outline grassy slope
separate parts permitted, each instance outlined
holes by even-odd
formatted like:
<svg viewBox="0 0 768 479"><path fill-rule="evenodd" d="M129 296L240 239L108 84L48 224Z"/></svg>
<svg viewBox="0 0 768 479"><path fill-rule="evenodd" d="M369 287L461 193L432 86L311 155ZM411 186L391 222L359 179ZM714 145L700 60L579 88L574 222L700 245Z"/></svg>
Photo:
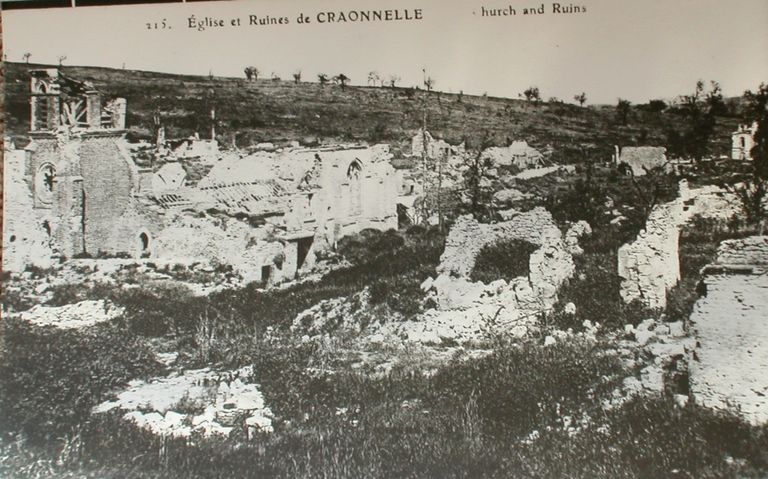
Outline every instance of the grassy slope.
<svg viewBox="0 0 768 479"><path fill-rule="evenodd" d="M109 96L122 96L128 100L128 126L137 133L148 136L154 110L160 110L170 138L186 136L196 131L204 135L208 132L208 114L211 105L216 107L219 132L229 145L235 136L239 145L246 145L253 141L308 138L403 142L422 125L422 105L427 98L429 129L438 136L456 142L464 137L477 138L483 130L489 130L499 144L515 139L525 139L538 148L551 144L557 152L572 151L571 157L579 160L579 149L595 150L606 160L614 144L625 145L643 144L664 145L668 126L680 120L673 115L634 111L628 126L617 125L613 106L581 108L570 104L532 103L518 100L438 93L429 94L404 88L389 88L321 86L315 83L263 80L248 82L240 78L192 76L92 67L64 66L63 71L73 78L90 81ZM28 69L46 67L42 65L7 62L5 66L7 83L8 133L22 136L28 129ZM719 121L716 148L718 154L727 152L730 133L738 122L736 118L723 118Z"/></svg>

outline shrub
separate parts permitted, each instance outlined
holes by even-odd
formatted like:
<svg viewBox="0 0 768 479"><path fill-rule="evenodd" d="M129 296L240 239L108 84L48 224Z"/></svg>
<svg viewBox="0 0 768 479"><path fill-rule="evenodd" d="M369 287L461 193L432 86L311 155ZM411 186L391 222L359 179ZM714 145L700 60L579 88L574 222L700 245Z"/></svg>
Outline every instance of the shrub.
<svg viewBox="0 0 768 479"><path fill-rule="evenodd" d="M508 281L520 276L527 277L530 271L529 263L531 254L539 248L535 245L527 241L514 239L515 240L502 240L482 248L477 257L469 279L473 281L480 281L487 283L500 279Z"/></svg>

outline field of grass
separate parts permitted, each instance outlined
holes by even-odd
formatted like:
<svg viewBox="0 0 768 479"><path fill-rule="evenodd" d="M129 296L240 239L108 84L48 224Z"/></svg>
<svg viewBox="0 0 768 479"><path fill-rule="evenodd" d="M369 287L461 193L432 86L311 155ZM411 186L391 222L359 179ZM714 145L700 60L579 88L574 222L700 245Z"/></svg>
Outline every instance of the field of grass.
<svg viewBox="0 0 768 479"><path fill-rule="evenodd" d="M658 113L635 108L626 126L617 122L614 106L592 106L585 108L563 103L539 102L414 90L406 86L395 88L350 86L344 89L334 85L261 79L249 82L242 78L190 76L95 67L63 66L63 73L77 79L89 81L110 97L125 97L128 103L127 124L134 137L149 138L155 113L159 111L169 138L182 138L198 132L205 137L210 130L209 119L210 107L217 111L217 131L225 145L247 146L259 141L271 141L283 139L330 140L348 140L389 143L401 147L422 126L423 108L427 108L429 129L435 135L457 143L464 139L475 140L486 130L498 145L522 138L538 148L554 147L553 159L560 161L609 160L615 145L665 145L668 130L680 123L679 115L671 112ZM29 69L51 66L6 62L6 128L9 135L25 135L28 129L29 115ZM735 117L720 117L712 145L713 154L725 154L730 150L730 133L740 121Z"/></svg>
<svg viewBox="0 0 768 479"><path fill-rule="evenodd" d="M127 346L119 334L131 335L118 324L107 326L118 334L72 333L58 339L47 331L7 321L3 326L5 340L17 345L0 368L0 404L5 418L0 433L0 473L1 477L188 478L271 477L299 478L502 477L579 477L583 478L648 477L759 477L768 471L768 428L751 427L736 418L690 405L682 408L662 398L639 398L607 412L598 406L621 376L621 365L597 343L575 341L554 346L502 343L494 353L479 359L449 362L432 375L424 375L416 368L400 367L379 378L346 369L327 373L310 372L317 359L320 345L254 340L250 359L257 368L257 380L276 415L275 432L248 439L238 433L227 439L163 439L122 421L116 413L89 417L87 412L109 387L156 369L140 341ZM94 344L92 334L103 338Z"/></svg>

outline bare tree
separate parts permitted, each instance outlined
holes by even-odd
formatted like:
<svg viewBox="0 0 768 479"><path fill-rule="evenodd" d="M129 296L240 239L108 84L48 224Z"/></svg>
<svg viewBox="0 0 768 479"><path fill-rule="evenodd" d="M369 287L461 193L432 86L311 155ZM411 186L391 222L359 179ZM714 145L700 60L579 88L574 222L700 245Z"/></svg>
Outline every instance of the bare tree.
<svg viewBox="0 0 768 479"><path fill-rule="evenodd" d="M424 79L424 85L428 92L431 92L436 82L432 77L428 77Z"/></svg>
<svg viewBox="0 0 768 479"><path fill-rule="evenodd" d="M61 66L62 66L63 62L67 59L67 56L65 55L60 55L58 58L58 65Z"/></svg>
<svg viewBox="0 0 768 479"><path fill-rule="evenodd" d="M397 83L402 79L399 76L395 75L390 75L388 81L389 85L391 88L395 88Z"/></svg>
<svg viewBox="0 0 768 479"><path fill-rule="evenodd" d="M29 52L27 52L23 54L23 58L28 65L29 61L29 60L31 56L31 53Z"/></svg>
<svg viewBox="0 0 768 479"><path fill-rule="evenodd" d="M524 89L523 95L527 101L541 101L541 97L539 88L535 86L532 86L525 90Z"/></svg>
<svg viewBox="0 0 768 479"><path fill-rule="evenodd" d="M293 74L294 83L297 84L301 82L302 74L302 73L300 70L294 73Z"/></svg>
<svg viewBox="0 0 768 479"><path fill-rule="evenodd" d="M321 85L322 86L326 85L329 81L328 75L323 73L319 73L317 76L318 80Z"/></svg>
<svg viewBox="0 0 768 479"><path fill-rule="evenodd" d="M581 93L574 96L574 100L578 102L580 106L582 106L583 107L587 100L587 97L585 91Z"/></svg>
<svg viewBox="0 0 768 479"><path fill-rule="evenodd" d="M367 81L369 86L376 86L382 83L382 81L380 76L376 71L372 71L370 72L369 72Z"/></svg>
<svg viewBox="0 0 768 479"><path fill-rule="evenodd" d="M335 82L341 86L342 90L344 90L346 86L350 79L350 78L345 75L344 73L340 73L333 78L334 82Z"/></svg>

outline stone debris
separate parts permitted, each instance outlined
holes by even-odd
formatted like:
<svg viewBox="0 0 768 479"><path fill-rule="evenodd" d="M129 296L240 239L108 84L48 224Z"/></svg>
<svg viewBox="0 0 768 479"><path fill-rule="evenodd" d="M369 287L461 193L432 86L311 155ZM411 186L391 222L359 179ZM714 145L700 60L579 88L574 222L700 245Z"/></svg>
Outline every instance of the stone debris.
<svg viewBox="0 0 768 479"><path fill-rule="evenodd" d="M340 330L360 333L364 325L371 321L375 313L370 312L370 292L368 288L350 297L335 298L322 301L297 315L291 325L291 331L295 333L300 332L312 337L330 334Z"/></svg>
<svg viewBox="0 0 768 479"><path fill-rule="evenodd" d="M482 160L490 159L495 166L513 166L522 169L538 168L543 166L544 162L544 158L543 154L534 148L528 145L526 141L513 141L508 147L490 147L483 151L481 155Z"/></svg>
<svg viewBox="0 0 768 479"><path fill-rule="evenodd" d="M529 199L533 196L530 195L513 188L508 188L506 189L500 190L494 193L493 200L496 204L504 206L508 206L521 201Z"/></svg>
<svg viewBox="0 0 768 479"><path fill-rule="evenodd" d="M583 237L588 236L592 234L592 229L588 222L580 220L570 227L565 234L564 239L565 249L572 255L579 255L583 253L583 249L579 245L579 240Z"/></svg>
<svg viewBox="0 0 768 479"><path fill-rule="evenodd" d="M618 406L629 398L636 395L659 395L675 389L674 383L676 378L685 375L695 346L695 339L678 333L683 331L683 323L679 321L670 323L662 322L650 318L643 321L635 328L630 324L626 325L622 333L626 339L616 338L616 352L627 369L635 371L633 375L624 379L621 387L614 391L612 397L603 407L609 409Z"/></svg>
<svg viewBox="0 0 768 479"><path fill-rule="evenodd" d="M117 409L127 411L123 418L158 435L165 435L177 437L189 437L194 434L226 436L238 428L244 428L250 438L257 432L272 432L272 411L267 407L257 384L247 382L253 374L253 368L249 366L233 371L214 371L209 368L173 373L166 377L152 379L148 382L137 380L131 382L128 389L118 394L116 400L104 402L94 408L94 413L102 413Z"/></svg>
<svg viewBox="0 0 768 479"><path fill-rule="evenodd" d="M88 300L72 304L56 307L38 305L20 314L21 319L40 326L52 326L63 329L79 329L111 320L123 314L124 310L105 300Z"/></svg>

